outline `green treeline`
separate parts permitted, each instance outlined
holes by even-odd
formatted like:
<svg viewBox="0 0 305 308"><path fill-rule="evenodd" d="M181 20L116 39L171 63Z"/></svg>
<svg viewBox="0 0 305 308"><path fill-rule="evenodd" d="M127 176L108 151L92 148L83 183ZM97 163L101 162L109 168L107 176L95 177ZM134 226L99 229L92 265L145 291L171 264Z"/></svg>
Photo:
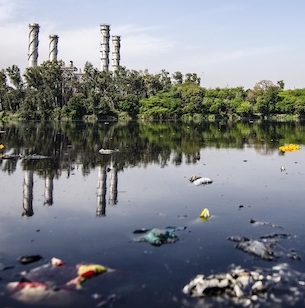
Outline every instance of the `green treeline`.
<svg viewBox="0 0 305 308"><path fill-rule="evenodd" d="M143 71L128 70L122 66L115 72L100 71L87 62L81 74L73 67L65 67L61 61L47 61L38 66L27 68L22 76L20 70L16 65L0 70L0 119L13 116L17 118L29 120L59 119L76 120L93 120L126 118L151 120L170 119L197 120L212 118L241 119L239 118L272 117L281 115L301 117L305 115L305 89L284 90L284 81L279 81L275 84L267 80L259 81L252 90L241 87L231 88L205 88L200 86L200 79L194 72L183 75L180 71L173 74L163 70L158 74L150 74L147 70Z"/></svg>

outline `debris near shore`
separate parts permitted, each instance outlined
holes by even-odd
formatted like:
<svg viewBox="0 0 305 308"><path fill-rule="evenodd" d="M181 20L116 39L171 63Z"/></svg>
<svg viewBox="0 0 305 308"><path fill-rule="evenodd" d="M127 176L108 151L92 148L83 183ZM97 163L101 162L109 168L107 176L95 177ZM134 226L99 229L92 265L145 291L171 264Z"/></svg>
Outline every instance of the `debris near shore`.
<svg viewBox="0 0 305 308"><path fill-rule="evenodd" d="M200 298L202 306L208 306L211 301L216 305L238 305L246 307L258 307L261 305L265 307L272 307L273 305L282 306L294 306L298 304L304 303L305 297L305 274L295 271L286 262L272 267L271 269L267 268L262 268L246 269L239 266L232 266L228 272L210 275L206 277L202 274L198 275L185 286L182 291L183 293L191 296Z"/></svg>

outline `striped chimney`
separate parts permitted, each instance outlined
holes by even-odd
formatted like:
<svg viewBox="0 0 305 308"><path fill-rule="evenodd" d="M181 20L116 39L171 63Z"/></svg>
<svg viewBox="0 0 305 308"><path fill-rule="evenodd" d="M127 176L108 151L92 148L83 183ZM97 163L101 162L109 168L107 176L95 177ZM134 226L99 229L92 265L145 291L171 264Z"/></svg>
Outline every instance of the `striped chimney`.
<svg viewBox="0 0 305 308"><path fill-rule="evenodd" d="M28 66L31 67L35 67L37 66L38 56L38 48L39 42L38 38L39 30L39 24L35 23L31 23L33 24L29 24L29 37L28 56Z"/></svg>

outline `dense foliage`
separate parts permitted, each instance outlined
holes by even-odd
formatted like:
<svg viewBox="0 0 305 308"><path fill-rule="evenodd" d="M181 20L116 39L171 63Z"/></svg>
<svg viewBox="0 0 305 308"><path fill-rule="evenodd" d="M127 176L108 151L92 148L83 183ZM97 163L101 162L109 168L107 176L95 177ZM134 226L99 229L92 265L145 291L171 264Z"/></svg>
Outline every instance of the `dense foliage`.
<svg viewBox="0 0 305 308"><path fill-rule="evenodd" d="M16 65L0 71L0 118L4 118L9 114L24 119L67 119L72 120L91 119L95 120L124 117L129 118L139 118L151 120L162 119L183 119L188 120L196 118L200 119L209 117L220 118L237 118L268 117L279 115L305 116L305 89L284 90L284 81L279 81L275 84L267 80L263 80L257 83L252 90L241 87L231 88L205 88L200 86L200 78L195 74L183 74L179 71L172 74L164 70L157 74L150 74L147 70L143 71L129 70L121 66L116 72L101 71L93 67L92 63L86 63L83 72L79 73L73 66L67 67L60 61L46 61L41 66L27 68L22 77L20 70Z"/></svg>

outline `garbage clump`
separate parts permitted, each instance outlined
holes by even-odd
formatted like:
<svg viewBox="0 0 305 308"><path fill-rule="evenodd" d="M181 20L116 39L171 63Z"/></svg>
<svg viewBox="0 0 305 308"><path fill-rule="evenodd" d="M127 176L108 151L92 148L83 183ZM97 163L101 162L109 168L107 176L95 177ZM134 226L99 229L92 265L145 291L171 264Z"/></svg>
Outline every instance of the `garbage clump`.
<svg viewBox="0 0 305 308"><path fill-rule="evenodd" d="M299 145L295 144L290 144L286 145L283 145L279 147L279 151L283 153L288 152L298 151L302 148Z"/></svg>
<svg viewBox="0 0 305 308"><path fill-rule="evenodd" d="M59 306L64 306L74 301L76 295L75 291L79 290L85 281L93 277L113 270L109 269L102 265L96 264L77 264L76 267L67 266L61 259L56 258L52 258L48 263L30 270L21 272L19 281L9 282L7 285L7 290L12 298L19 301L29 304L55 304Z"/></svg>
<svg viewBox="0 0 305 308"><path fill-rule="evenodd" d="M269 226L273 228L282 228L282 226L277 225L270 222L264 221L258 221L252 218L251 217L250 222L251 224L257 226Z"/></svg>
<svg viewBox="0 0 305 308"><path fill-rule="evenodd" d="M187 227L167 227L164 229L155 228L149 229L138 229L133 232L135 234L143 234L143 235L139 237L134 239L134 241L139 242L147 242L154 246L161 246L162 244L169 243L173 243L179 240L179 238L175 232L178 231L183 230Z"/></svg>
<svg viewBox="0 0 305 308"><path fill-rule="evenodd" d="M228 272L224 273L210 275L206 277L202 274L198 275L185 286L184 286L182 293L201 298L201 306L205 306L205 301L210 300L222 305L237 305L255 307L270 304L276 304L281 306L293 306L300 302L304 302L305 294L305 283L304 281L305 275L290 268L288 264L282 263L269 269L259 268L250 269L245 269L239 266L231 268Z"/></svg>
<svg viewBox="0 0 305 308"><path fill-rule="evenodd" d="M114 149L107 149L101 148L99 151L100 154L105 155L113 154L114 153L119 152L119 151L118 149L112 150Z"/></svg>
<svg viewBox="0 0 305 308"><path fill-rule="evenodd" d="M228 239L232 241L237 242L236 248L243 251L247 253L258 257L264 260L271 261L275 260L276 257L275 257L274 253L271 248L268 244L262 242L262 241L250 239L246 237L234 236L230 236Z"/></svg>
<svg viewBox="0 0 305 308"><path fill-rule="evenodd" d="M210 184L214 182L210 179L210 178L198 176L196 175L192 175L190 179L189 179L193 184L197 186L200 185Z"/></svg>
<svg viewBox="0 0 305 308"><path fill-rule="evenodd" d="M69 285L71 284L77 286L75 287L80 287L81 284L88 279L93 277L107 272L107 268L101 265L97 264L79 264L81 265L77 265L77 277L68 282L68 286Z"/></svg>
<svg viewBox="0 0 305 308"><path fill-rule="evenodd" d="M209 211L206 207L201 213L199 217L204 221L208 221L211 216Z"/></svg>
<svg viewBox="0 0 305 308"><path fill-rule="evenodd" d="M36 262L42 259L42 256L38 255L26 255L28 256L23 256L18 259L18 261L22 264L27 264L31 263Z"/></svg>
<svg viewBox="0 0 305 308"><path fill-rule="evenodd" d="M285 251L283 247L280 245L281 250L278 249L278 245L279 241L283 239L288 239L292 236L288 233L273 233L264 235L257 239L251 239L247 237L237 236L231 236L227 239L237 243L236 248L245 252L251 255L258 257L263 260L270 261L274 261L281 257L285 256L290 259L300 261L301 258L293 248L290 252Z"/></svg>

